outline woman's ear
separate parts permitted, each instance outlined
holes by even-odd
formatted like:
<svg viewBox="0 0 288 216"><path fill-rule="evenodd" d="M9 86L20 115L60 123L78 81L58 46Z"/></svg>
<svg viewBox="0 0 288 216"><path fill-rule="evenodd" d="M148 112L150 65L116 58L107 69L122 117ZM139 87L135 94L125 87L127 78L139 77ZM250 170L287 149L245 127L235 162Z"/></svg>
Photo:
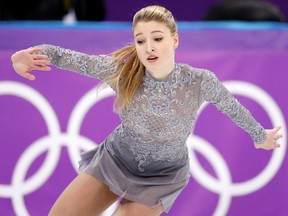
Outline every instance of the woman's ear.
<svg viewBox="0 0 288 216"><path fill-rule="evenodd" d="M174 39L174 43L173 48L176 49L178 47L179 43L179 35L176 33L174 36L173 41Z"/></svg>

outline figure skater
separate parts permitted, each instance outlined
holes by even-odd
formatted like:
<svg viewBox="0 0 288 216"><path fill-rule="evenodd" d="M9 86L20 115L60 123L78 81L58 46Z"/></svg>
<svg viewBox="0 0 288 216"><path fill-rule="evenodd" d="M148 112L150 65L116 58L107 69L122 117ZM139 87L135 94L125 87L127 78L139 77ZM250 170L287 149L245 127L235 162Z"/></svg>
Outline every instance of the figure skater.
<svg viewBox="0 0 288 216"><path fill-rule="evenodd" d="M115 108L121 118L121 124L104 140L102 144L89 151L82 153L79 168L79 174L63 192L53 206L49 214L51 216L78 216L99 215L121 197L121 201L113 216L138 216L159 215L163 212L168 212L175 200L188 183L189 177L189 160L186 140L193 129L199 107L205 101L212 103L222 112L228 116L240 127L249 133L254 143L255 147L268 150L280 147L277 140L283 136L279 133L280 126L269 130L264 129L253 117L250 112L239 103L217 78L214 73L206 69L195 68L187 64L175 63L175 50L179 44L179 40L176 23L170 11L160 6L154 5L140 9L134 16L132 26L134 42L109 55L90 55L56 46L44 44L16 52L11 57L14 69L18 74L30 80L36 79L31 71L36 70L49 71L51 64L62 69L71 71L98 79L108 84L116 93Z"/></svg>

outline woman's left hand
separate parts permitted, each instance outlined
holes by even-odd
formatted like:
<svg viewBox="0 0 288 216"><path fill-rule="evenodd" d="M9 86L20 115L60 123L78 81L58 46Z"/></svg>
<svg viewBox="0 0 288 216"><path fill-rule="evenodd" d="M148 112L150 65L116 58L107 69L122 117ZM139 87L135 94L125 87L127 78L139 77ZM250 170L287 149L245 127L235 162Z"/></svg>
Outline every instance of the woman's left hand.
<svg viewBox="0 0 288 216"><path fill-rule="evenodd" d="M283 135L278 133L281 128L281 126L279 126L269 130L266 130L267 134L267 136L263 143L259 144L254 144L255 146L255 148L260 149L270 150L281 147L279 143L277 143L277 140L283 137Z"/></svg>

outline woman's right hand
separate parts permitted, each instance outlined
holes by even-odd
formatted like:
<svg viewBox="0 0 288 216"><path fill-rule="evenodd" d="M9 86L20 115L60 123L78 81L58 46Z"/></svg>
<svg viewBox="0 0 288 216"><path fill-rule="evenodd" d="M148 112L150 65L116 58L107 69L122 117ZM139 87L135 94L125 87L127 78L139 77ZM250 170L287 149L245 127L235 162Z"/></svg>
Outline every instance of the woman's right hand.
<svg viewBox="0 0 288 216"><path fill-rule="evenodd" d="M15 71L17 73L23 77L28 79L31 80L35 80L35 76L30 73L33 70L49 71L52 69L46 65L51 65L47 55L36 54L39 52L43 51L43 48L38 47L32 48L31 48L19 51L13 54L11 57L12 64Z"/></svg>

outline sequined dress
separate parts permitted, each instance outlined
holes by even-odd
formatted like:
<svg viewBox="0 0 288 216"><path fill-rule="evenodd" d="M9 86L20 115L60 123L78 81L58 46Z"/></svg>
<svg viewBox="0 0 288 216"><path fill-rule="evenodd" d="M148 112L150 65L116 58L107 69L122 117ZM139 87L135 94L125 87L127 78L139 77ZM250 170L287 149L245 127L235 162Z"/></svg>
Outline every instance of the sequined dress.
<svg viewBox="0 0 288 216"><path fill-rule="evenodd" d="M134 97L130 107L120 112L121 124L96 148L82 154L79 168L79 172L88 173L109 186L111 191L124 198L152 207L162 204L164 211L168 212L177 197L187 184L189 179L189 161L186 141L194 126L198 109L205 100L216 106L218 110L230 117L235 123L249 133L255 143L262 143L266 136L265 130L253 117L250 112L241 105L227 90L216 77L214 73L205 69L194 68L186 64L177 63L167 79L163 81L156 80L146 69L142 84ZM111 55L90 55L51 45L40 45L45 48L42 53L48 55L51 62L54 66L98 79L103 80L117 71L111 67Z"/></svg>

